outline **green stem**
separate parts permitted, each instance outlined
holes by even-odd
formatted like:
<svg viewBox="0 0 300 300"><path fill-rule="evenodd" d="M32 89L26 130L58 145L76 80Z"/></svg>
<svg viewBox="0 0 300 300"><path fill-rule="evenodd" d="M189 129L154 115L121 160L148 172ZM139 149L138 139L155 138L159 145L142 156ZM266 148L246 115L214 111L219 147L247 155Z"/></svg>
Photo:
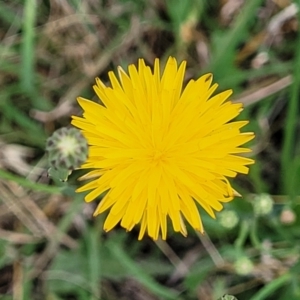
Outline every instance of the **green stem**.
<svg viewBox="0 0 300 300"><path fill-rule="evenodd" d="M101 274L100 265L101 267L100 258L101 256L99 255L100 247L100 235L96 228L90 228L87 232L86 240L87 254L87 261L89 273L89 280L93 293L91 293L90 300L95 300L100 299L101 291L100 286Z"/></svg>
<svg viewBox="0 0 300 300"><path fill-rule="evenodd" d="M161 285L155 281L153 279L148 273L143 271L129 256L127 252L122 249L121 246L114 242L110 241L106 244L108 248L115 258L137 281L147 288L151 292L159 297L159 299L177 299L178 293Z"/></svg>
<svg viewBox="0 0 300 300"><path fill-rule="evenodd" d="M250 235L250 239L254 247L258 249L261 249L261 244L257 235L257 220L256 217L251 225Z"/></svg>
<svg viewBox="0 0 300 300"><path fill-rule="evenodd" d="M44 192L52 194L58 194L62 192L62 188L60 187L52 186L44 185L46 184L37 183L23 177L18 176L6 171L0 169L0 178L3 179L13 181L17 183L21 186L36 191Z"/></svg>
<svg viewBox="0 0 300 300"><path fill-rule="evenodd" d="M238 237L235 242L235 247L237 250L241 250L244 244L249 232L249 222L247 221L243 221L240 227L240 229Z"/></svg>
<svg viewBox="0 0 300 300"><path fill-rule="evenodd" d="M293 77L294 81L291 87L291 92L290 99L288 99L288 104L286 120L286 124L284 130L284 137L282 155L281 163L284 192L290 195L292 193L291 188L291 174L294 173L290 171L294 169L293 158L293 148L295 144L298 111L299 107L299 100L300 84L299 86L300 78L300 50L300 33L299 31L297 42L295 49L295 53L294 72Z"/></svg>
<svg viewBox="0 0 300 300"><path fill-rule="evenodd" d="M34 71L34 44L35 28L36 13L38 8L36 0L26 0L25 2L23 18L23 29L24 31L22 47L22 61L21 74L20 72L21 78L21 83L24 90L31 93L34 89L33 77Z"/></svg>
<svg viewBox="0 0 300 300"><path fill-rule="evenodd" d="M263 300L267 298L269 296L275 291L288 282L291 278L291 274L287 273L287 274L281 276L272 281L261 289L258 293L249 300ZM277 297L274 294L275 298Z"/></svg>

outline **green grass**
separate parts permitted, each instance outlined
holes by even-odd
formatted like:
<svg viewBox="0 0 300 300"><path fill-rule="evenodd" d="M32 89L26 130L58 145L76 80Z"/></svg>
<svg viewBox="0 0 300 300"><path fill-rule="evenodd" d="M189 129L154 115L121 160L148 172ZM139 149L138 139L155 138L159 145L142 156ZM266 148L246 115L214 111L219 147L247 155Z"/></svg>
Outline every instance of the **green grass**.
<svg viewBox="0 0 300 300"><path fill-rule="evenodd" d="M15 1L0 1L0 211L0 298L6 300L49 299L53 300L176 299L217 299L226 294L231 294L242 300L298 299L300 294L299 261L300 192L299 95L300 35L296 22L299 16L286 20L279 32L267 35L268 24L285 8L276 5L276 1L248 0L240 7L230 6L236 1L138 1L134 0L90 1ZM252 94L288 75L293 77L292 83L250 105L245 104L245 108L239 119L250 119L247 130L255 132L256 138L248 146L254 149L251 155L256 161L248 176L240 176L233 181L233 186L244 196L224 205L226 210L233 210L239 218L238 224L230 229L223 226L218 217L214 221L201 210L206 235L200 238L190 227L188 238L174 233L170 225L168 241L137 240L137 230L127 233L120 227L108 233L103 232L104 215L93 218L94 203L84 203L82 194L75 193L81 171L74 171L66 184L47 177L46 139L57 129L70 124L70 115L81 113L76 101L77 96L96 99L91 87L98 75L104 82L108 81L108 72L135 62L142 56L150 65L157 56L164 62L169 55L188 61L188 78L195 78L207 72L212 72L220 90L234 89L233 99L238 100L245 94ZM271 196L274 201L273 209L267 214L261 216L254 213L254 198L264 193ZM254 265L248 274L243 274L243 262L246 257ZM262 52L268 56L267 62L260 64L259 56Z"/></svg>

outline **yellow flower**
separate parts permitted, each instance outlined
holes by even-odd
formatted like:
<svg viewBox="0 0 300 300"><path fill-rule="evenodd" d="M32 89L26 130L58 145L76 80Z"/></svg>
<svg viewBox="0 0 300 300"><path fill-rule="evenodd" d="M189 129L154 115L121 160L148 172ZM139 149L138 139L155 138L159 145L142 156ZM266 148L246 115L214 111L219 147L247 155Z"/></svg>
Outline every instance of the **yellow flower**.
<svg viewBox="0 0 300 300"><path fill-rule="evenodd" d="M154 72L140 58L137 69L133 64L128 67L128 74L119 66L119 81L112 71L108 73L112 87L107 87L97 77L94 89L102 103L96 103L80 97L78 101L84 111L83 118L73 116L72 124L81 129L89 144L89 156L82 168L93 169L81 178L93 180L79 188L77 192L90 191L84 199L89 202L104 194L95 212L95 216L109 209L109 213L104 224L104 230L109 231L119 223L129 232L136 224L140 224L139 240L146 233L155 240L161 235L164 240L167 235L167 218L171 219L174 231L187 235L184 219L196 230L204 232L197 205L201 206L214 219L214 211L220 211L223 207L222 203L230 201L239 194L231 187L227 177L234 177L239 173L248 174L248 165L253 164L254 160L237 155L251 150L239 147L253 138L253 133L241 133L240 130L248 121L229 122L241 112L243 104L234 104L227 100L233 91L228 90L212 96L218 85L212 83L212 74L206 74L195 81L191 79L184 89L183 85L186 64L184 60L178 68L175 58L169 57L164 72L160 75L159 59L155 59Z"/></svg>

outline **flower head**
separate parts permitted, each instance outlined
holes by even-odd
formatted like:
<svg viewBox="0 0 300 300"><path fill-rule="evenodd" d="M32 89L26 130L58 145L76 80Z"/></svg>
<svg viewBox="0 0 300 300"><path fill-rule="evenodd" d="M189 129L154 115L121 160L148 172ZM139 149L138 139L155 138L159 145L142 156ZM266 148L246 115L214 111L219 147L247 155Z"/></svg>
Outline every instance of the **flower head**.
<svg viewBox="0 0 300 300"><path fill-rule="evenodd" d="M128 66L128 75L120 66L118 70L119 81L113 72L109 72L111 87L107 87L98 77L94 89L102 103L96 103L80 97L78 101L84 111L83 118L73 116L72 124L81 129L89 144L89 156L82 168L93 169L82 178L93 180L76 190L80 192L91 190L84 199L88 202L93 200L102 194L104 195L95 212L95 216L107 210L109 213L103 227L107 232L118 224L130 231L136 224L140 224L139 240L143 237L146 231L151 238L156 239L161 235L164 240L167 235L167 219L170 218L175 231L187 235L184 219L195 229L204 232L198 209L199 204L212 218L216 218L214 212L222 209L222 203L231 201L235 195L239 195L231 186L227 177L234 177L239 173L248 173L248 165L253 164L253 160L238 155L251 150L239 147L253 138L253 133L241 133L240 130L248 121L229 122L241 112L243 104L235 104L227 100L232 93L231 89L213 96L218 84L212 84L212 74L207 74L196 80L190 80L183 89L186 61L178 66L175 58L170 57L161 76L158 58L155 60L153 73L141 58L137 68L133 65Z"/></svg>

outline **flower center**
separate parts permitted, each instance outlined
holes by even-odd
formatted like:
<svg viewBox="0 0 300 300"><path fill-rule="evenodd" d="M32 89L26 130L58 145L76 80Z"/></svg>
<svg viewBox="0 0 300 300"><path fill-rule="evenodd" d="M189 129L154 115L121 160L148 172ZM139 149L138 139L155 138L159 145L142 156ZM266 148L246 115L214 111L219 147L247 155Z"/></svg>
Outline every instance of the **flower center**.
<svg viewBox="0 0 300 300"><path fill-rule="evenodd" d="M74 154L75 151L78 146L78 141L72 136L66 136L58 142L58 147L60 150L65 156Z"/></svg>
<svg viewBox="0 0 300 300"><path fill-rule="evenodd" d="M153 152L152 160L154 163L158 163L164 160L165 154L164 155L163 151L155 149Z"/></svg>

